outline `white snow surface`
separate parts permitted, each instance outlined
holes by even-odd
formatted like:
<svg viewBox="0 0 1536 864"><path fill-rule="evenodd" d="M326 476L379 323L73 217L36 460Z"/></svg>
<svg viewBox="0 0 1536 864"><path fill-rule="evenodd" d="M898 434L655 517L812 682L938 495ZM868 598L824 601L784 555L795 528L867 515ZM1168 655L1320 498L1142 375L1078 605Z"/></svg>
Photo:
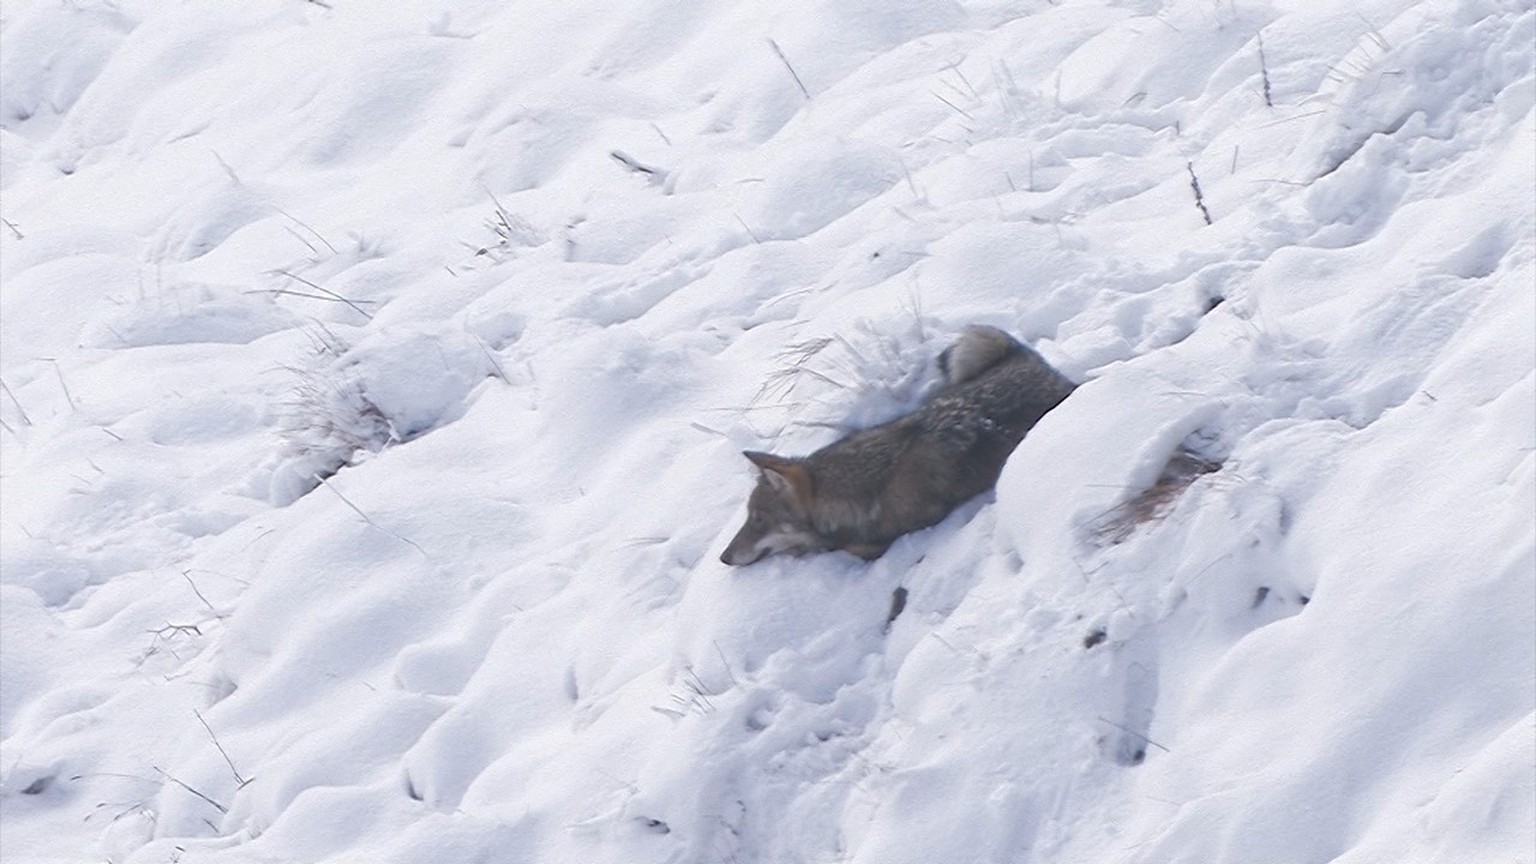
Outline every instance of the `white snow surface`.
<svg viewBox="0 0 1536 864"><path fill-rule="evenodd" d="M1532 863L1536 850L1536 11L1531 0L818 0L774 3L356 0L6 0L0 46L3 544L0 577L0 857L6 862L577 862L581 864ZM934 356L971 322L1014 332L1083 386L1028 434L996 489L869 564L843 553L729 568L718 561L754 479L742 448L800 454L912 408L935 383ZM1223 463L1153 513L1121 519L1181 443Z"/></svg>

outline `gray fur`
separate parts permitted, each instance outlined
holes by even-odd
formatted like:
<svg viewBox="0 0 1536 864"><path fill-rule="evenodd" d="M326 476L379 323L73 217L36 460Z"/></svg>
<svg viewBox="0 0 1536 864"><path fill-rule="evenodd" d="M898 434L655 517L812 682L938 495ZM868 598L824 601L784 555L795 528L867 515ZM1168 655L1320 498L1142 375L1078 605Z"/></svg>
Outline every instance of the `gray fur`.
<svg viewBox="0 0 1536 864"><path fill-rule="evenodd" d="M878 558L901 535L937 523L961 503L993 487L1008 456L1035 423L1070 394L1075 385L1044 361L1036 352L994 327L972 326L939 359L948 383L915 412L883 425L858 432L802 458L789 458L750 452L746 454L762 471L748 503L748 519L721 557L726 564L747 565L771 553L803 554L840 549L871 559Z"/></svg>

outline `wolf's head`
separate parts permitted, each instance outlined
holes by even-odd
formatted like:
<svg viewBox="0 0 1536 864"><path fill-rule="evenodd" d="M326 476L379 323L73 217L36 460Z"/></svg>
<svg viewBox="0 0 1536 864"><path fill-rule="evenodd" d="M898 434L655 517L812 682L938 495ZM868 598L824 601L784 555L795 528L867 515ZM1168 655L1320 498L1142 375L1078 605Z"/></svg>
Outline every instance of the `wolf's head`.
<svg viewBox="0 0 1536 864"><path fill-rule="evenodd" d="M831 547L816 531L811 522L809 512L812 496L811 476L801 461L747 450L744 455L760 469L758 481L749 499L746 522L721 556L721 560L728 565L739 566L750 564L768 555L783 553L798 555L827 550Z"/></svg>

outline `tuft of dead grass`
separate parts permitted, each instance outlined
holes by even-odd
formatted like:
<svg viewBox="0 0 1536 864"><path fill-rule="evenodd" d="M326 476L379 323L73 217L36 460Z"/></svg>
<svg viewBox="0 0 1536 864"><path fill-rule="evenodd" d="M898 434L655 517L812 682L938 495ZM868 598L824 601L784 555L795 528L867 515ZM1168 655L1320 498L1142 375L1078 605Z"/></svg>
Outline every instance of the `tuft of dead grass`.
<svg viewBox="0 0 1536 864"><path fill-rule="evenodd" d="M1205 458L1182 446L1175 450L1152 485L1111 508L1095 520L1090 527L1092 539L1100 545L1115 545L1128 539L1139 526L1164 518L1173 508L1180 495L1199 477L1215 472L1222 467L1222 463Z"/></svg>

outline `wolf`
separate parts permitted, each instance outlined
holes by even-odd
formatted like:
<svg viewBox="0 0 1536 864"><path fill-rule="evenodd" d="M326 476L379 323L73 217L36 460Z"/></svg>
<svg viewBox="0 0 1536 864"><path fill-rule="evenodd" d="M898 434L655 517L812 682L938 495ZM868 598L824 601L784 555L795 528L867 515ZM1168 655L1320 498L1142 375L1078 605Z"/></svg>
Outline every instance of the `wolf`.
<svg viewBox="0 0 1536 864"><path fill-rule="evenodd" d="M804 457L786 457L751 450L743 453L760 471L750 496L746 522L720 557L726 565L745 566L773 554L801 555L842 549L868 560L878 559L899 536L937 523L962 503L994 486L1009 455L1040 418L1067 398L1076 385L1028 347L998 328L973 324L938 359L945 384L916 411L885 424L860 431Z"/></svg>

